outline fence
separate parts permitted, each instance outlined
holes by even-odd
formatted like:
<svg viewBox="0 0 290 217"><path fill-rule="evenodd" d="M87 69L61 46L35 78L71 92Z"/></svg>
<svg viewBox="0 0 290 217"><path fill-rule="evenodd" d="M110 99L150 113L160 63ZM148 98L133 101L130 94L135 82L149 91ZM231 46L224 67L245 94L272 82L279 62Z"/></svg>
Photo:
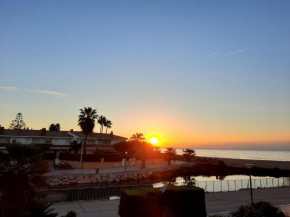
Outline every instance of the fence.
<svg viewBox="0 0 290 217"><path fill-rule="evenodd" d="M228 180L206 181L197 181L199 182L192 181L191 185L192 184L205 190L205 192L222 192L237 191L242 189L246 189L250 188L250 183L249 179L245 179L243 180ZM252 179L252 188L254 189L263 188L284 187L290 187L290 179L289 177L287 178L274 178L256 179ZM184 181L184 179L180 177L178 177L173 184L176 186L180 186L187 185L188 183ZM157 183L152 186L156 187L162 187L168 183L164 182L160 182L162 183Z"/></svg>
<svg viewBox="0 0 290 217"><path fill-rule="evenodd" d="M40 190L36 191L36 200L45 200L49 202L54 202L86 200L100 200L119 199L121 190L126 189L138 188L149 187L161 187L169 183L163 182L162 183L137 185L117 186L95 187L91 187L79 189L67 189L45 190ZM192 182L195 186L203 188L207 192L221 192L236 191L249 188L250 180L224 180L220 181L206 181ZM286 178L276 178L256 179L252 179L252 186L254 189L261 188L286 187L290 187L290 177ZM181 177L178 177L174 183L170 183L179 186L186 185L189 183L184 181Z"/></svg>
<svg viewBox="0 0 290 217"><path fill-rule="evenodd" d="M107 173L114 173L123 172L136 171L140 170L140 166L136 166L128 165L126 167L121 165L121 163L115 163L115 168L100 168L99 171L100 174ZM146 164L146 168L158 168L167 167L168 165L165 161L164 163L152 164ZM172 161L171 165L179 165L186 164L186 162L182 161Z"/></svg>
<svg viewBox="0 0 290 217"><path fill-rule="evenodd" d="M73 189L66 189L44 190L40 190L36 191L35 198L36 196L36 200L40 200L50 202L67 202L83 200L100 200L119 199L121 190L128 189L132 189L148 187L152 187L152 185L148 184L146 185L137 185L119 186L97 187L91 188Z"/></svg>

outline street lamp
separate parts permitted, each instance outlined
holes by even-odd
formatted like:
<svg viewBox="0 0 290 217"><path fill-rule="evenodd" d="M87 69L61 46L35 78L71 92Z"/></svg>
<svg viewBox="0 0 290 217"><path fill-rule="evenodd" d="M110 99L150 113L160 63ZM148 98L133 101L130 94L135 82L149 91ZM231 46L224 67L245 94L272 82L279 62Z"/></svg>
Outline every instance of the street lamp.
<svg viewBox="0 0 290 217"><path fill-rule="evenodd" d="M245 164L246 166L249 170L250 184L251 199L251 203L253 206L253 193L252 186L251 173L251 169L253 166L253 164Z"/></svg>
<svg viewBox="0 0 290 217"><path fill-rule="evenodd" d="M125 165L125 173L126 171L126 159L128 152L126 150L125 155L125 163L124 161Z"/></svg>

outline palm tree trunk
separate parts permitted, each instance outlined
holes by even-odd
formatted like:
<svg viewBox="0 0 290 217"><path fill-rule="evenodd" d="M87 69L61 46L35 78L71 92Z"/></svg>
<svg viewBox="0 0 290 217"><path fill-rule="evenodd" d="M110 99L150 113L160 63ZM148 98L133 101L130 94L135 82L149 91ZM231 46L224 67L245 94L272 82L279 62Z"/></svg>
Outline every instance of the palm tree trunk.
<svg viewBox="0 0 290 217"><path fill-rule="evenodd" d="M107 135L108 126L106 129L106 133Z"/></svg>
<svg viewBox="0 0 290 217"><path fill-rule="evenodd" d="M100 134L102 131L102 125L100 125Z"/></svg>
<svg viewBox="0 0 290 217"><path fill-rule="evenodd" d="M86 154L86 145L87 135L85 135L84 146L84 154Z"/></svg>

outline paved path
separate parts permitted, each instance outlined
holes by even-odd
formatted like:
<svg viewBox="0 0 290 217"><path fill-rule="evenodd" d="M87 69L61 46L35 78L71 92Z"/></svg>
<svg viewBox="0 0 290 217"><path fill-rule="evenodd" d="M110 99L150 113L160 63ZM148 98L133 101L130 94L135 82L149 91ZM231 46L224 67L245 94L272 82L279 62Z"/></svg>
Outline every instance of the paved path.
<svg viewBox="0 0 290 217"><path fill-rule="evenodd" d="M63 216L68 210L73 210L79 213L78 217L119 217L117 213L118 211L119 200L114 200L112 201L82 201L70 203L62 203L54 204L53 207L59 214L58 216ZM206 202L207 212L210 216L210 214L233 211L237 210L237 207L240 205L249 203L250 196L250 192L247 190L241 190L243 191L232 192L206 193ZM290 214L290 188L274 188L270 189L257 189L253 191L255 201L268 201L276 206L287 205L280 208Z"/></svg>

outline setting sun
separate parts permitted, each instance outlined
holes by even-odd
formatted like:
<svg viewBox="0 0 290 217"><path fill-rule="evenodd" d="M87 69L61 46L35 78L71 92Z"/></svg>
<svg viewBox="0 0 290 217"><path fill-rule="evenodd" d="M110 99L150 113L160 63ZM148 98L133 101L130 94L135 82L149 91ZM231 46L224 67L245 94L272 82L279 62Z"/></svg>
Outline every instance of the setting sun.
<svg viewBox="0 0 290 217"><path fill-rule="evenodd" d="M157 138L156 137L152 137L151 139L150 137L150 143L153 144L157 144L159 142Z"/></svg>

